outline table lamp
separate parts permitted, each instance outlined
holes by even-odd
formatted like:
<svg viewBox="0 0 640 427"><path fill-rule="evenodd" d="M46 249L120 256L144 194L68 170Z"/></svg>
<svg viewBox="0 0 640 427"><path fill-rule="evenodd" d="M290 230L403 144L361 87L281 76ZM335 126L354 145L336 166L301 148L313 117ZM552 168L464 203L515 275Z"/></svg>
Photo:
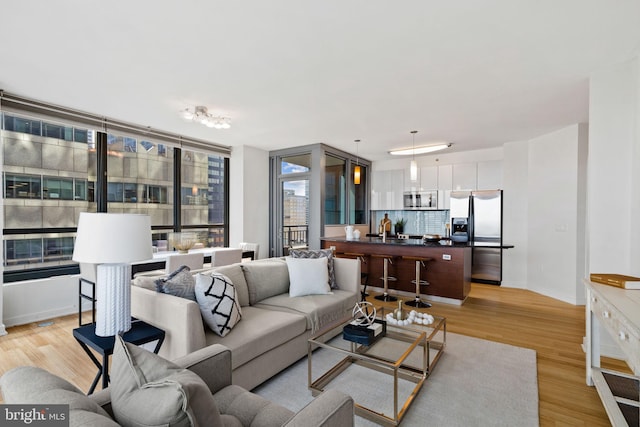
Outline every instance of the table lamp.
<svg viewBox="0 0 640 427"><path fill-rule="evenodd" d="M80 263L97 264L96 291L96 336L112 336L126 332L131 328L131 262L146 260L153 258L152 250L150 217L148 215L136 214L94 213L82 212L79 219L75 244L72 259Z"/></svg>

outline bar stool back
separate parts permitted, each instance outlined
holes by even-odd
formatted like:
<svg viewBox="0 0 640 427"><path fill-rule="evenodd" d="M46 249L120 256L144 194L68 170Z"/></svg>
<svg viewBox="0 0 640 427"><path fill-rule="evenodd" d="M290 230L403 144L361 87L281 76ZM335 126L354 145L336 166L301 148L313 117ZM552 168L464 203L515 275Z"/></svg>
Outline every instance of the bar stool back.
<svg viewBox="0 0 640 427"><path fill-rule="evenodd" d="M430 285L427 281L421 279L421 267L425 267L425 262L431 261L434 259L427 257L403 256L402 258L405 260L410 260L415 261L415 271L416 275L414 280L410 282L415 284L415 291L416 295L414 300L412 301L405 302L406 305L414 307L423 308L427 308L432 306L429 302L423 301L420 297L421 291L420 293L421 288L419 287Z"/></svg>
<svg viewBox="0 0 640 427"><path fill-rule="evenodd" d="M383 258L383 276L379 279L383 280L383 284L384 288L382 295L376 295L374 298L378 300L385 301L397 301L397 297L388 294L388 281L397 281L397 278L389 275L389 265L393 263L393 255L372 254L371 256L377 258Z"/></svg>

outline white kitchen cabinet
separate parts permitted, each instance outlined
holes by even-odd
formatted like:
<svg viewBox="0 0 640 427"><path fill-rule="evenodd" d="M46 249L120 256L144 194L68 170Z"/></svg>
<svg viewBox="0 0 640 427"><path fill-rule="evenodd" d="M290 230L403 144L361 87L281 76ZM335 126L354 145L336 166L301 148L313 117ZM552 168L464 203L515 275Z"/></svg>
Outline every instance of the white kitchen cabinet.
<svg viewBox="0 0 640 427"><path fill-rule="evenodd" d="M474 163L462 163L453 165L453 185L452 190L477 190L477 163L473 162Z"/></svg>
<svg viewBox="0 0 640 427"><path fill-rule="evenodd" d="M404 181L403 186L404 191L420 191L420 182L421 170L422 169L418 168L417 173L417 179L414 181L411 180L410 167L407 167L403 172L403 177Z"/></svg>
<svg viewBox="0 0 640 427"><path fill-rule="evenodd" d="M432 190L438 189L438 166L433 166L431 167L423 167L419 169L420 186L419 190L427 191Z"/></svg>
<svg viewBox="0 0 640 427"><path fill-rule="evenodd" d="M403 210L404 177L404 170L384 170L382 171L374 171L372 174L372 183L371 206L372 210Z"/></svg>
<svg viewBox="0 0 640 427"><path fill-rule="evenodd" d="M438 167L438 185L437 190L453 190L453 169L452 165L443 165Z"/></svg>
<svg viewBox="0 0 640 427"><path fill-rule="evenodd" d="M492 161L477 162L477 190L486 190L503 189L503 183L502 176L503 178L502 160L496 160Z"/></svg>

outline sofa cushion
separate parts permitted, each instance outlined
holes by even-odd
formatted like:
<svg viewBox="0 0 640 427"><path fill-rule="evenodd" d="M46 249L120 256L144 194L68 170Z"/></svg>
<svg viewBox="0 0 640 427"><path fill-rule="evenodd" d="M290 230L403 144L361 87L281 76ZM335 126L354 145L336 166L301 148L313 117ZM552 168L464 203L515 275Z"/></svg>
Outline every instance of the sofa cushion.
<svg viewBox="0 0 640 427"><path fill-rule="evenodd" d="M230 385L215 393L214 397L221 413L231 416L239 420L240 423L245 426L251 425L256 426L279 426L283 425L295 415L293 412L258 395L250 392L236 385Z"/></svg>
<svg viewBox="0 0 640 427"><path fill-rule="evenodd" d="M119 425L110 418L106 411L93 400L67 381L41 368L30 366L22 366L11 370L5 373L0 380L4 404L69 404L69 425L105 426L111 427Z"/></svg>
<svg viewBox="0 0 640 427"><path fill-rule="evenodd" d="M245 276L240 264L234 264L217 267L201 274L207 274L210 272L214 272L222 274L226 276L231 280L235 287L240 305L242 307L249 305L249 293Z"/></svg>
<svg viewBox="0 0 640 427"><path fill-rule="evenodd" d="M223 338L213 333L206 333L206 345L221 343L232 351L232 368L234 369L270 350L281 345L306 332L306 318L299 314L259 308L249 306L242 308L242 321L237 324L228 335Z"/></svg>
<svg viewBox="0 0 640 427"><path fill-rule="evenodd" d="M302 297L308 295L326 294L330 292L328 281L327 258L307 259L286 258L286 260L290 281L289 293L290 297Z"/></svg>
<svg viewBox="0 0 640 427"><path fill-rule="evenodd" d="M111 402L115 418L122 426L150 426L154 425L179 426L198 426L221 425L220 415L209 389L205 382L195 373L180 367L146 350L125 342L121 337L117 335L114 349L111 376Z"/></svg>
<svg viewBox="0 0 640 427"><path fill-rule="evenodd" d="M289 275L285 260L275 259L268 259L268 260L249 262L241 264L247 284L249 293L249 303L253 305L266 298L284 293L288 293L289 287Z"/></svg>
<svg viewBox="0 0 640 427"><path fill-rule="evenodd" d="M134 286L140 287L154 291L157 291L156 281L160 278L166 276L163 271L158 270L151 273L137 273L130 283Z"/></svg>
<svg viewBox="0 0 640 427"><path fill-rule="evenodd" d="M265 299L259 303L254 307L304 315L307 323L307 328L314 332L334 321L342 318L350 314L357 300L356 294L338 289L327 295L310 295L298 298L290 298L288 294L279 295Z"/></svg>
<svg viewBox="0 0 640 427"><path fill-rule="evenodd" d="M189 267L185 265L182 265L176 270L170 273L168 276L160 278L156 280L156 287L158 292L164 293L184 298L195 301L195 280Z"/></svg>
<svg viewBox="0 0 640 427"><path fill-rule="evenodd" d="M333 250L329 249L313 250L291 249L288 254L293 258L327 258L328 282L331 289L337 289L338 287L336 280L335 273Z"/></svg>
<svg viewBox="0 0 640 427"><path fill-rule="evenodd" d="M242 316L235 287L231 280L225 275L218 273L205 274L198 274L196 277L195 294L204 320L211 330L223 337L239 322Z"/></svg>

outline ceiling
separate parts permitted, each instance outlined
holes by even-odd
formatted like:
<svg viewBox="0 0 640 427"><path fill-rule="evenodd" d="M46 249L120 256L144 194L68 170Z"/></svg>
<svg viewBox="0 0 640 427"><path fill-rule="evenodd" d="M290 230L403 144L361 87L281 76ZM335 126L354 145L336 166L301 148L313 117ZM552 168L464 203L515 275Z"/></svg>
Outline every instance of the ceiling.
<svg viewBox="0 0 640 427"><path fill-rule="evenodd" d="M360 139L359 156L372 160L388 159L390 149L412 146L410 130L418 130L416 145L443 140L454 143L450 150L463 151L486 148L538 136L575 123L588 121L588 81L590 74L640 55L640 0L459 0L452 2L429 0L384 1L380 0L261 0L233 1L203 0L163 1L34 0L5 2L2 7L3 21L0 28L0 89L19 95L231 146L247 145L270 150L322 142L355 154L355 139ZM182 120L178 111L198 105L208 106L210 112L232 117L232 129L218 130Z"/></svg>

